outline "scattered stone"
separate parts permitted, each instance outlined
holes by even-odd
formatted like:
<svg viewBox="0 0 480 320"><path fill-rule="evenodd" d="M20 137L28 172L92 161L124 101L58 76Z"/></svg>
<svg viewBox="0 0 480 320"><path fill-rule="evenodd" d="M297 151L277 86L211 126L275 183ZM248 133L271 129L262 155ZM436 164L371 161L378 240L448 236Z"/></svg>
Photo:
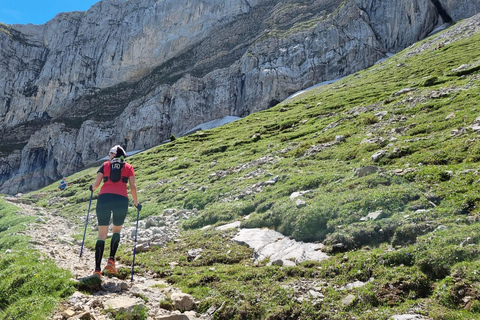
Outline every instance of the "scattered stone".
<svg viewBox="0 0 480 320"><path fill-rule="evenodd" d="M136 251L137 253L142 252L146 252L150 250L151 248L149 244L145 242L141 242L143 243L138 243L136 246Z"/></svg>
<svg viewBox="0 0 480 320"><path fill-rule="evenodd" d="M200 256L203 251L203 249L199 248L197 249L190 249L187 253L187 260L190 261L194 260L198 257Z"/></svg>
<svg viewBox="0 0 480 320"><path fill-rule="evenodd" d="M378 210L378 211L371 212L366 216L360 219L361 221L376 220L382 217L383 212L382 210Z"/></svg>
<svg viewBox="0 0 480 320"><path fill-rule="evenodd" d="M154 318L157 320L191 320L191 318L184 314L175 314L171 315L167 315Z"/></svg>
<svg viewBox="0 0 480 320"><path fill-rule="evenodd" d="M370 175L375 173L379 171L383 171L379 167L371 165L368 165L368 166L357 168L354 173L354 176L358 177L362 177Z"/></svg>
<svg viewBox="0 0 480 320"><path fill-rule="evenodd" d="M346 141L346 140L345 136L341 135L337 135L335 138L335 142L337 142L337 143Z"/></svg>
<svg viewBox="0 0 480 320"><path fill-rule="evenodd" d="M176 309L182 311L188 311L193 310L195 306L195 302L192 296L188 294L182 293L180 293L176 292L178 293L174 293L171 295L171 299L174 304Z"/></svg>
<svg viewBox="0 0 480 320"><path fill-rule="evenodd" d="M73 310L69 309L62 311L62 316L67 319L74 316L76 312Z"/></svg>
<svg viewBox="0 0 480 320"><path fill-rule="evenodd" d="M284 264L283 260L279 259L279 260L272 261L271 264L272 265L281 266L285 265Z"/></svg>
<svg viewBox="0 0 480 320"><path fill-rule="evenodd" d="M425 319L425 318L419 315L413 314L406 314L402 315L395 315L391 317L391 319L396 320L410 320Z"/></svg>
<svg viewBox="0 0 480 320"><path fill-rule="evenodd" d="M374 162L378 162L386 155L387 151L383 150L380 150L378 151L371 156L371 160Z"/></svg>
<svg viewBox="0 0 480 320"><path fill-rule="evenodd" d="M240 221L237 221L227 224L216 227L215 230L226 230L231 229L240 228L241 223Z"/></svg>
<svg viewBox="0 0 480 320"><path fill-rule="evenodd" d="M311 289L310 291L309 289L309 293L308 291L310 297L314 299L323 299L325 296L321 293L317 291Z"/></svg>
<svg viewBox="0 0 480 320"><path fill-rule="evenodd" d="M480 124L475 124L471 126L470 125L471 130L475 132L479 132L480 130Z"/></svg>
<svg viewBox="0 0 480 320"><path fill-rule="evenodd" d="M89 312L85 312L68 319L71 320L95 320L95 317Z"/></svg>
<svg viewBox="0 0 480 320"><path fill-rule="evenodd" d="M411 92L417 89L413 88L405 88L403 89L402 89L393 94L394 96L398 96L406 93Z"/></svg>
<svg viewBox="0 0 480 320"><path fill-rule="evenodd" d="M383 111L379 112L374 114L374 115L381 120L388 114L388 111Z"/></svg>
<svg viewBox="0 0 480 320"><path fill-rule="evenodd" d="M371 138L366 138L361 141L361 144L377 144L381 146L383 146L387 143L386 142L385 138L381 137L373 137Z"/></svg>
<svg viewBox="0 0 480 320"><path fill-rule="evenodd" d="M264 182L265 185L274 185L277 181L278 183L279 177L277 176L269 180Z"/></svg>
<svg viewBox="0 0 480 320"><path fill-rule="evenodd" d="M76 284L77 289L83 291L92 292L96 291L101 290L101 280L98 276L94 275L92 275L84 278L80 278Z"/></svg>
<svg viewBox="0 0 480 320"><path fill-rule="evenodd" d="M305 201L301 199L297 199L295 203L296 203L296 207L299 208L305 207L306 205L306 201Z"/></svg>
<svg viewBox="0 0 480 320"><path fill-rule="evenodd" d="M355 301L356 297L355 295L351 294L349 294L349 295L342 299L341 304L342 302L342 305L346 306L350 306Z"/></svg>
<svg viewBox="0 0 480 320"><path fill-rule="evenodd" d="M445 119L446 120L454 119L456 117L455 113L451 113L447 115Z"/></svg>
<svg viewBox="0 0 480 320"><path fill-rule="evenodd" d="M448 230L448 227L443 225L441 225L437 227L434 231L443 231Z"/></svg>
<svg viewBox="0 0 480 320"><path fill-rule="evenodd" d="M359 288L365 286L366 283L361 281L355 281L355 282L347 284L339 289L342 290L349 290L355 288Z"/></svg>
<svg viewBox="0 0 480 320"><path fill-rule="evenodd" d="M116 297L106 301L105 304L106 309L110 310L115 314L119 312L128 312L132 313L134 309L139 307L143 308L145 307L144 302L142 299L136 298L117 296L119 297Z"/></svg>
<svg viewBox="0 0 480 320"><path fill-rule="evenodd" d="M294 192L290 195L290 199L293 200L301 196L303 196L303 195L311 192L311 190L306 190L304 191Z"/></svg>

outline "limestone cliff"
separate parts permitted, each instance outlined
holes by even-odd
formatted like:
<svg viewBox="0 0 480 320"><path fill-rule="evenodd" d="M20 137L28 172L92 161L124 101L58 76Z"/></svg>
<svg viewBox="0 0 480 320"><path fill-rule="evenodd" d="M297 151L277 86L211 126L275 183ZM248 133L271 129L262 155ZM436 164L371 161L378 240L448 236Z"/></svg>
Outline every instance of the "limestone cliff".
<svg viewBox="0 0 480 320"><path fill-rule="evenodd" d="M44 25L0 25L0 150L0 192L13 193L35 189L76 171L105 155L111 145L121 143L128 150L139 150L157 145L173 134L179 136L201 123L226 116L244 116L270 107L297 91L323 81L337 78L368 67L391 52L396 52L423 38L443 23L466 18L480 11L480 6L476 0L383 0L308 0L102 0L87 11L60 14Z"/></svg>

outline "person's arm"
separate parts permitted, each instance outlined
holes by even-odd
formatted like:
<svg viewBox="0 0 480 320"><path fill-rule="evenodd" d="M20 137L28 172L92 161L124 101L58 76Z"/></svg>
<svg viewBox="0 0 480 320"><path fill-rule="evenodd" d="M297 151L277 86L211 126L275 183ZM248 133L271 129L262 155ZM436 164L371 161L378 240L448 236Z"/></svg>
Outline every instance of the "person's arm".
<svg viewBox="0 0 480 320"><path fill-rule="evenodd" d="M135 181L135 176L131 176L127 179L129 180L130 192L134 201L135 206L137 207L139 202L138 203L137 192Z"/></svg>
<svg viewBox="0 0 480 320"><path fill-rule="evenodd" d="M102 180L103 180L103 175L104 177L103 173L99 172L98 171L95 181L92 185L92 192L96 190L99 186L100 185Z"/></svg>

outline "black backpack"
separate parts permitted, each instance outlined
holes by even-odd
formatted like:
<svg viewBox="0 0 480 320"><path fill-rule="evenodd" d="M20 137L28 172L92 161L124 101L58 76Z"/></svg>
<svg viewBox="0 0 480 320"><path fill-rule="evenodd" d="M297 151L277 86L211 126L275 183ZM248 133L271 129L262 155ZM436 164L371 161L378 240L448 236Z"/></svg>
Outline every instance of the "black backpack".
<svg viewBox="0 0 480 320"><path fill-rule="evenodd" d="M127 183L128 179L128 177L126 177L122 176L122 170L124 166L125 162L119 158L115 158L110 161L105 162L104 165L104 182L108 181L109 178L112 182L117 182L121 180L123 181L121 182Z"/></svg>

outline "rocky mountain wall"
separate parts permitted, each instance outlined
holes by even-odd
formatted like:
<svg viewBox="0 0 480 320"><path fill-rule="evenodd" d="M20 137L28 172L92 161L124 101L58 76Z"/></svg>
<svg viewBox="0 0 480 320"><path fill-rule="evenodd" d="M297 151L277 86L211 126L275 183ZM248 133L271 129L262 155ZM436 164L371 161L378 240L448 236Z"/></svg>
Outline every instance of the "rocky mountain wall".
<svg viewBox="0 0 480 320"><path fill-rule="evenodd" d="M479 5L473 0L450 1L446 0L417 1L397 0L314 0L200 0L102 0L85 12L62 13L44 25L0 25L0 87L0 192L11 194L36 189L74 172L94 161L105 156L111 145L121 143L128 150L140 150L160 144L172 135L181 135L198 124L229 115L242 116L271 107L295 92L320 82L344 76L370 66L389 53L398 51L423 38L443 23L468 17L480 11Z"/></svg>

